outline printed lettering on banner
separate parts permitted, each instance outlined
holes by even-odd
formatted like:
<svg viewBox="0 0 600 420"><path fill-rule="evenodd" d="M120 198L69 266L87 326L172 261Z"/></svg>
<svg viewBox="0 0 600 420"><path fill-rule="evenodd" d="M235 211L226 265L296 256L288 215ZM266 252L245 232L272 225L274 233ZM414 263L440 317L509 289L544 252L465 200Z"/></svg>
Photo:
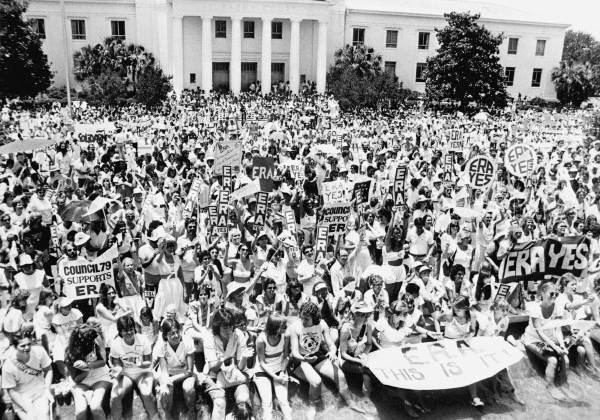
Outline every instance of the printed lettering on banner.
<svg viewBox="0 0 600 420"><path fill-rule="evenodd" d="M499 278L503 283L507 283L527 280L532 281L544 280L546 278L559 277L567 273L571 273L578 278L588 266L588 259L590 251L590 239L584 236L573 236L554 239L545 239L514 245L506 254L500 263L499 272Z"/></svg>
<svg viewBox="0 0 600 420"><path fill-rule="evenodd" d="M532 147L524 144L516 144L507 149L505 155L505 165L508 171L513 175L520 178L526 178L532 173L537 159L536 153Z"/></svg>
<svg viewBox="0 0 600 420"><path fill-rule="evenodd" d="M260 187L261 191L268 192L273 192L273 183L275 175L274 172L274 159L271 157L259 157L255 156L253 160L252 179L259 179Z"/></svg>
<svg viewBox="0 0 600 420"><path fill-rule="evenodd" d="M385 385L397 388L415 390L430 390L453 389L467 386L492 376L521 360L523 353L500 337L475 337L465 340L444 340L428 343L420 343L382 349L369 354L367 364L370 371Z"/></svg>
<svg viewBox="0 0 600 420"><path fill-rule="evenodd" d="M405 203L405 197L404 195L406 178L408 169L406 165L399 165L396 170L394 182L393 194L394 198L394 204L397 206Z"/></svg>
<svg viewBox="0 0 600 420"><path fill-rule="evenodd" d="M355 199L357 204L367 203L369 199L369 195L371 180L366 181L356 182L354 185L353 194L352 194Z"/></svg>
<svg viewBox="0 0 600 420"><path fill-rule="evenodd" d="M506 299L511 289L510 284L501 284L498 289L497 293L494 299L494 302L497 302L502 299Z"/></svg>
<svg viewBox="0 0 600 420"><path fill-rule="evenodd" d="M328 232L328 227L326 226L319 225L316 230L315 253L315 262L319 262L326 256L328 240L329 235Z"/></svg>
<svg viewBox="0 0 600 420"><path fill-rule="evenodd" d="M350 203L330 203L324 205L322 212L322 220L319 224L322 226L326 226L330 235L336 235L344 232L346 228L346 225L350 215L351 205Z"/></svg>
<svg viewBox="0 0 600 420"><path fill-rule="evenodd" d="M100 296L100 288L103 282L115 288L113 268L113 259L118 258L118 249L116 243L93 261L68 261L62 266L60 275L64 280L63 290L66 296L74 300L98 297Z"/></svg>
<svg viewBox="0 0 600 420"><path fill-rule="evenodd" d="M210 243L214 241L214 236L218 235L217 228L218 216L218 212L217 205L209 205L208 208L208 219L210 227L209 233L210 232L211 239Z"/></svg>
<svg viewBox="0 0 600 420"><path fill-rule="evenodd" d="M241 141L233 140L227 140L225 141L216 142L214 153L215 157L213 171L217 174L222 174L222 168L229 165L232 169L239 168L242 160L242 146Z"/></svg>
<svg viewBox="0 0 600 420"><path fill-rule="evenodd" d="M222 170L223 172L223 188L231 192L232 190L232 170L231 166L223 166Z"/></svg>
<svg viewBox="0 0 600 420"><path fill-rule="evenodd" d="M225 190L219 191L218 207L217 232L220 234L226 234L228 231L228 216L229 204L228 206L229 198L229 191Z"/></svg>
<svg viewBox="0 0 600 420"><path fill-rule="evenodd" d="M254 225L258 233L261 228L265 226L266 222L266 218L268 201L268 193L264 192L257 192L256 195L257 204Z"/></svg>
<svg viewBox="0 0 600 420"><path fill-rule="evenodd" d="M296 160L292 160L288 158L289 159L282 159L279 165L284 171L289 170L292 177L296 180L304 180L304 167L300 162Z"/></svg>
<svg viewBox="0 0 600 420"><path fill-rule="evenodd" d="M450 152L444 156L443 175L443 181L446 182L453 182L455 176L454 171L453 154Z"/></svg>
<svg viewBox="0 0 600 420"><path fill-rule="evenodd" d="M286 227L293 235L297 235L297 229L295 215L292 209L288 207L284 207L283 212L284 219L285 221Z"/></svg>
<svg viewBox="0 0 600 420"><path fill-rule="evenodd" d="M472 158L468 161L466 167L469 177L470 184L473 188L486 189L492 184L496 171L496 164L492 159L485 156L480 155Z"/></svg>
<svg viewBox="0 0 600 420"><path fill-rule="evenodd" d="M338 181L324 182L321 185L321 191L324 199L324 203L343 202L347 201L346 196L346 182L339 180Z"/></svg>
<svg viewBox="0 0 600 420"><path fill-rule="evenodd" d="M201 177L196 177L193 181L187 196L186 201L184 208L182 212L182 216L184 220L189 218L193 213L198 200L198 197L201 184Z"/></svg>

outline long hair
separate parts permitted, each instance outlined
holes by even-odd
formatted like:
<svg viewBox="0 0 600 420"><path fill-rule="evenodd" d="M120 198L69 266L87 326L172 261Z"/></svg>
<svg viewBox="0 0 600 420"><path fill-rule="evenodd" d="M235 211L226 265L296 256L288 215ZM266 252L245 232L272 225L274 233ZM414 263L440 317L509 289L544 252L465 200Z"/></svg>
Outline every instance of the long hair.
<svg viewBox="0 0 600 420"><path fill-rule="evenodd" d="M218 336L220 332L220 327L235 327L235 321L234 316L231 310L224 308L219 308L214 314L211 323L211 328L213 335Z"/></svg>
<svg viewBox="0 0 600 420"><path fill-rule="evenodd" d="M281 328L287 324L287 318L279 312L272 312L269 316L266 322L265 329L265 333L272 336L274 335L278 335Z"/></svg>
<svg viewBox="0 0 600 420"><path fill-rule="evenodd" d="M102 283L100 287L100 301L106 308L110 310L114 309L115 305L115 304L114 300L111 304L109 301L108 294L111 288L116 294L116 290L111 286L105 283Z"/></svg>
<svg viewBox="0 0 600 420"><path fill-rule="evenodd" d="M67 363L71 365L78 360L85 360L85 357L95 349L95 340L98 336L98 332L94 328L87 324L82 324L75 327L70 336L68 345L65 356Z"/></svg>

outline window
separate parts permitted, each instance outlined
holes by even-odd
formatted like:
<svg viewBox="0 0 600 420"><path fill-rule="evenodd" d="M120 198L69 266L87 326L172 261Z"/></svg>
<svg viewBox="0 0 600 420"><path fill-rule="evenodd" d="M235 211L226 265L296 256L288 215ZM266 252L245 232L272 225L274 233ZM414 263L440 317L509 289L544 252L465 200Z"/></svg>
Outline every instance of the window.
<svg viewBox="0 0 600 420"><path fill-rule="evenodd" d="M428 32L419 32L418 39L418 49L421 49L425 50L429 49L430 33Z"/></svg>
<svg viewBox="0 0 600 420"><path fill-rule="evenodd" d="M540 87L541 83L542 69L538 68L534 68L533 70L532 77L532 82L531 86L534 87Z"/></svg>
<svg viewBox="0 0 600 420"><path fill-rule="evenodd" d="M517 38L509 38L508 45L508 49L507 53L512 55L516 55L517 54L518 44L519 39Z"/></svg>
<svg viewBox="0 0 600 420"><path fill-rule="evenodd" d="M505 70L505 82L507 86L513 86L515 73L515 67L506 67Z"/></svg>
<svg viewBox="0 0 600 420"><path fill-rule="evenodd" d="M302 84L306 83L306 74L301 74L300 77L300 83Z"/></svg>
<svg viewBox="0 0 600 420"><path fill-rule="evenodd" d="M245 21L243 22L244 34L244 38L254 38L255 36L255 25L254 21Z"/></svg>
<svg viewBox="0 0 600 420"><path fill-rule="evenodd" d="M85 21L83 20L71 20L71 24L72 38L74 40L85 40L86 38Z"/></svg>
<svg viewBox="0 0 600 420"><path fill-rule="evenodd" d="M358 45L362 45L364 44L365 30L364 28L353 28L353 44L354 46Z"/></svg>
<svg viewBox="0 0 600 420"><path fill-rule="evenodd" d="M255 62L242 62L241 65L241 71L244 72L252 72L256 73L257 71L257 63Z"/></svg>
<svg viewBox="0 0 600 420"><path fill-rule="evenodd" d="M546 40L537 40L536 45L536 51L535 55L538 56L544 56L545 54L545 52Z"/></svg>
<svg viewBox="0 0 600 420"><path fill-rule="evenodd" d="M227 24L228 23L224 20L216 20L215 23L215 38L226 38Z"/></svg>
<svg viewBox="0 0 600 420"><path fill-rule="evenodd" d="M282 32L283 34L282 26L282 22L272 22L271 25L271 34L272 39L282 39Z"/></svg>
<svg viewBox="0 0 600 420"><path fill-rule="evenodd" d="M387 30L386 33L386 48L397 48L397 44L398 32L397 30Z"/></svg>
<svg viewBox="0 0 600 420"><path fill-rule="evenodd" d="M191 84L195 84L196 82L196 73L190 73L189 78L189 83Z"/></svg>
<svg viewBox="0 0 600 420"><path fill-rule="evenodd" d="M118 38L121 39L125 39L125 21L120 20L118 21L111 21L111 33L112 37Z"/></svg>
<svg viewBox="0 0 600 420"><path fill-rule="evenodd" d="M46 38L45 28L45 24L44 19L36 18L30 20L30 24L33 30L38 36L41 40Z"/></svg>
<svg viewBox="0 0 600 420"><path fill-rule="evenodd" d="M271 63L271 69L272 73L284 73L285 65L285 63Z"/></svg>
<svg viewBox="0 0 600 420"><path fill-rule="evenodd" d="M384 65L385 73L386 73L392 76L396 76L396 62L394 61L385 61Z"/></svg>
<svg viewBox="0 0 600 420"><path fill-rule="evenodd" d="M425 63L417 63L416 70L416 82L425 82L425 72L427 64Z"/></svg>

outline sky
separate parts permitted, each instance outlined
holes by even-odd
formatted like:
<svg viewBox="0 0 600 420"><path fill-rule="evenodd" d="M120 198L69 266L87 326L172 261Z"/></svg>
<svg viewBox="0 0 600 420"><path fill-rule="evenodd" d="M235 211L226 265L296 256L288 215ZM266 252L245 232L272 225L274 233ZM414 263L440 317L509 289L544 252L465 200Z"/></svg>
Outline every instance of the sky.
<svg viewBox="0 0 600 420"><path fill-rule="evenodd" d="M573 24L571 29L588 32L594 36L600 42L600 0L483 0L480 2L507 6L516 9L522 10L531 16L548 17L550 21Z"/></svg>

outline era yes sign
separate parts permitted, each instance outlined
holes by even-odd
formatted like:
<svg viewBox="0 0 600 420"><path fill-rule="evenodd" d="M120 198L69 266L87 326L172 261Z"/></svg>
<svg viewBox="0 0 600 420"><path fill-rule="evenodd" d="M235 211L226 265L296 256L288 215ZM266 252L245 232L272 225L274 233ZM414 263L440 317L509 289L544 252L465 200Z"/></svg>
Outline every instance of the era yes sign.
<svg viewBox="0 0 600 420"><path fill-rule="evenodd" d="M496 171L496 165L494 161L486 156L479 155L472 158L468 161L466 167L469 178L470 185L474 188L485 189L493 182Z"/></svg>
<svg viewBox="0 0 600 420"><path fill-rule="evenodd" d="M525 178L530 175L533 171L537 158L536 152L530 146L523 144L517 144L512 146L506 151L505 158L505 165L507 170L513 175L520 178Z"/></svg>

